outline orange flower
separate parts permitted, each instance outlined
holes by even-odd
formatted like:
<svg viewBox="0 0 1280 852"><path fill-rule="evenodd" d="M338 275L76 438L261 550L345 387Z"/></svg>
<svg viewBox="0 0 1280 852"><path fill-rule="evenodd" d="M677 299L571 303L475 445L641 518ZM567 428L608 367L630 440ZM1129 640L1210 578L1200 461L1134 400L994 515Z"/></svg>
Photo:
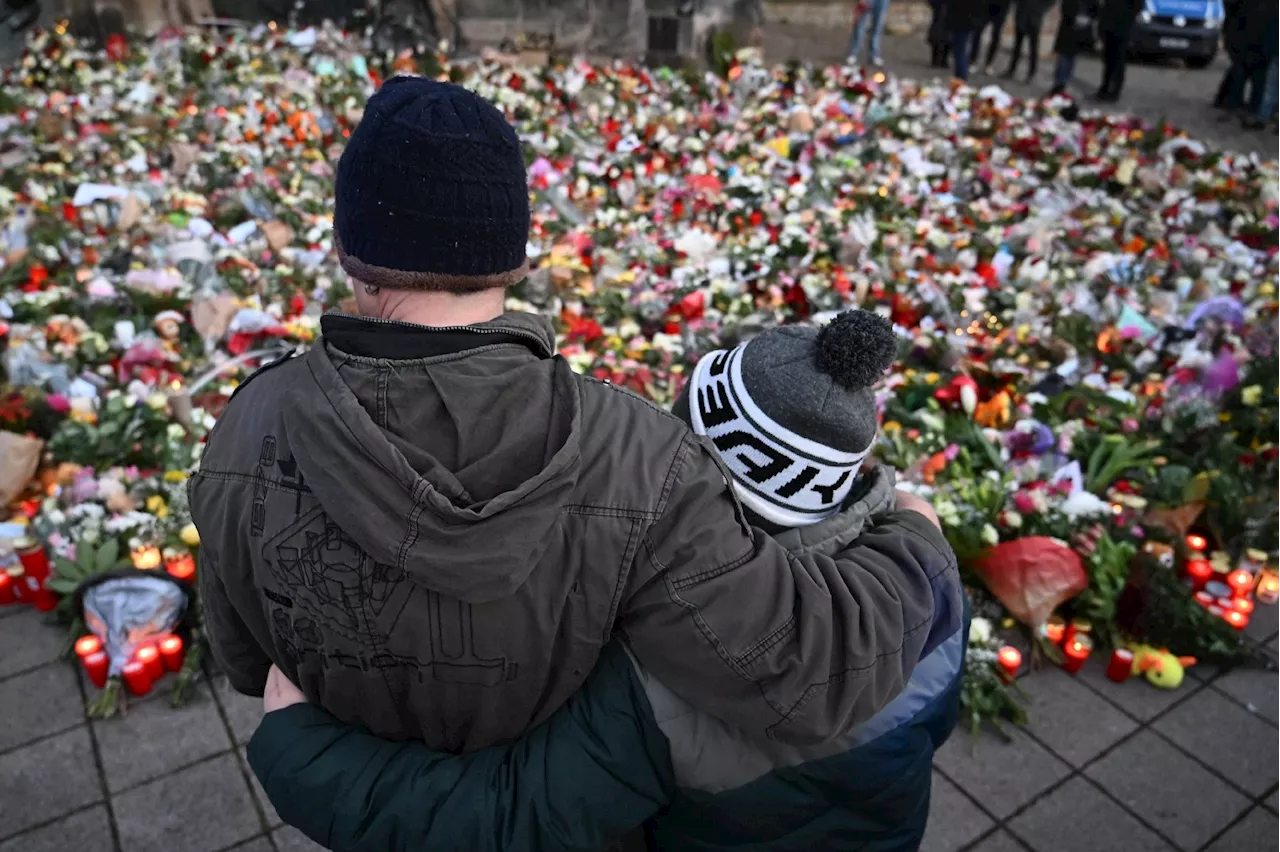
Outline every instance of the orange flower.
<svg viewBox="0 0 1280 852"><path fill-rule="evenodd" d="M929 458L922 467L921 471L923 480L926 484L933 485L936 475L946 468L947 460L945 452L938 452Z"/></svg>
<svg viewBox="0 0 1280 852"><path fill-rule="evenodd" d="M1011 419L1011 410L1012 404L1008 392L1002 390L986 401L978 403L974 413L974 419L980 425L986 428L999 428L1008 424Z"/></svg>

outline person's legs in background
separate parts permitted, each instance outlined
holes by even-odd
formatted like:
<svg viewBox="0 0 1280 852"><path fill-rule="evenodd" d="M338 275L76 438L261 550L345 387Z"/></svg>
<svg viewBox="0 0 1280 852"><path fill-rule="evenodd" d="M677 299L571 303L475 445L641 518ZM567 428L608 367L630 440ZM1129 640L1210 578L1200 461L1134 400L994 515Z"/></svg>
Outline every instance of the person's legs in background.
<svg viewBox="0 0 1280 852"><path fill-rule="evenodd" d="M867 29L870 22L871 12L869 10L859 15L854 24L847 54L847 64L856 64L862 52L862 48Z"/></svg>
<svg viewBox="0 0 1280 852"><path fill-rule="evenodd" d="M1020 61L1023 45L1026 38L1026 34L1022 32L1017 32L1015 36L1015 41L1013 47L1009 64L1002 76L1006 78L1014 78L1017 67ZM1034 62L1035 51L1033 49L1032 54L1032 61Z"/></svg>
<svg viewBox="0 0 1280 852"><path fill-rule="evenodd" d="M883 63L881 56L881 40L887 17L887 11L890 0L871 0L871 7L870 14L872 18L871 25L870 60L873 65L880 67Z"/></svg>
<svg viewBox="0 0 1280 852"><path fill-rule="evenodd" d="M1053 86L1050 94L1065 94L1074 74L1076 58L1074 54L1058 54L1055 66Z"/></svg>
<svg viewBox="0 0 1280 852"><path fill-rule="evenodd" d="M1003 31L1012 3L1008 0L1002 0L997 4L993 4L993 10L990 39L984 65L984 73L992 73L991 67L998 52ZM975 60L977 56L975 52L974 56Z"/></svg>
<svg viewBox="0 0 1280 852"><path fill-rule="evenodd" d="M1276 109L1277 91L1277 63L1274 57L1266 64L1260 63L1248 72L1252 87L1248 107L1248 113L1243 120L1244 126L1249 129L1260 129L1265 126Z"/></svg>
<svg viewBox="0 0 1280 852"><path fill-rule="evenodd" d="M1099 99L1113 102L1117 100L1123 87L1124 77L1124 58L1125 44L1122 39L1109 33L1103 33L1103 59L1104 65L1102 83L1097 95Z"/></svg>
<svg viewBox="0 0 1280 852"><path fill-rule="evenodd" d="M1040 31L1041 21L1036 21L1033 27L1027 34L1029 55L1028 55L1029 67L1026 82L1030 83L1035 78L1038 68L1038 64L1040 49L1040 41L1041 35Z"/></svg>
<svg viewBox="0 0 1280 852"><path fill-rule="evenodd" d="M967 81L970 72L969 63L970 59L969 50L972 33L967 30L953 31L952 42L952 49L954 61L954 73L957 78Z"/></svg>

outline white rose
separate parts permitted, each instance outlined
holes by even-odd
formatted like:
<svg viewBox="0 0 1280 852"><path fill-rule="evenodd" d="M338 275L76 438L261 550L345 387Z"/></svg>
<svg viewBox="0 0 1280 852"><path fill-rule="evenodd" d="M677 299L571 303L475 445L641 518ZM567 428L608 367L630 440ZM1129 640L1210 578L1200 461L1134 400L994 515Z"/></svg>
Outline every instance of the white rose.
<svg viewBox="0 0 1280 852"><path fill-rule="evenodd" d="M970 645L985 645L990 641L992 630L991 622L987 619L982 617L972 617L968 639Z"/></svg>
<svg viewBox="0 0 1280 852"><path fill-rule="evenodd" d="M984 543L993 546L999 543L999 534L995 527L990 524L985 524L982 529L981 534L981 538Z"/></svg>

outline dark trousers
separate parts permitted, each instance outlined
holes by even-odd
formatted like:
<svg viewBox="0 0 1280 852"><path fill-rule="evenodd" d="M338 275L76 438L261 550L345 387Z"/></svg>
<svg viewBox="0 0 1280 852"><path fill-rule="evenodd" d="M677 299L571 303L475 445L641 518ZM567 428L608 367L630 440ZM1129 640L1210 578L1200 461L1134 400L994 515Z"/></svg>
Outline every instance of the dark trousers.
<svg viewBox="0 0 1280 852"><path fill-rule="evenodd" d="M1126 70L1128 38L1107 33L1103 33L1103 76L1099 94L1106 97L1119 97L1123 88Z"/></svg>
<svg viewBox="0 0 1280 852"><path fill-rule="evenodd" d="M1033 30L1018 31L1016 35L1009 67L1006 71L1007 77L1015 74L1020 61L1024 42L1028 48L1028 59L1029 63L1028 76L1034 77L1038 67L1040 36L1040 26L1038 21Z"/></svg>
<svg viewBox="0 0 1280 852"><path fill-rule="evenodd" d="M1234 60L1224 74L1213 105L1230 110L1239 110L1245 102L1245 90L1251 78L1250 68L1241 61Z"/></svg>
<svg viewBox="0 0 1280 852"><path fill-rule="evenodd" d="M956 77L962 80L967 80L970 72L970 44L972 33L966 29L959 31L953 31L951 45L954 61L954 72Z"/></svg>
<svg viewBox="0 0 1280 852"><path fill-rule="evenodd" d="M1012 5L1011 0L1000 0L996 2L991 2L988 9L988 19L973 32L970 47L970 55L975 62L981 55L981 43L984 32L989 28L991 32L984 67L992 64L999 49L1000 39L1006 20Z"/></svg>

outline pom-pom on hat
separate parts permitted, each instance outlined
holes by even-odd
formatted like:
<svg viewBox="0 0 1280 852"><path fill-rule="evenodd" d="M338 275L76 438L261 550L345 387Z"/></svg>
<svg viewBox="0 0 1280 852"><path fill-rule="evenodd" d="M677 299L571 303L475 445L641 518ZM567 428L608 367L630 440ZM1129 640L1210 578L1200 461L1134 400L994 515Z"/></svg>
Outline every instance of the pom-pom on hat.
<svg viewBox="0 0 1280 852"><path fill-rule="evenodd" d="M839 314L827 327L789 326L774 328L735 348L709 353L699 361L689 386L689 420L695 432L712 440L732 474L742 504L767 521L786 528L813 524L840 510L876 437L877 415L873 386L895 358L897 345L891 323L874 313L858 310Z"/></svg>
<svg viewBox="0 0 1280 852"><path fill-rule="evenodd" d="M388 80L371 98L339 161L336 179L334 228L337 251L343 268L360 282L393 289L469 292L515 284L527 274L526 251L530 221L528 190L523 154L517 134L498 109L478 95L459 86L418 77L399 76Z"/></svg>

